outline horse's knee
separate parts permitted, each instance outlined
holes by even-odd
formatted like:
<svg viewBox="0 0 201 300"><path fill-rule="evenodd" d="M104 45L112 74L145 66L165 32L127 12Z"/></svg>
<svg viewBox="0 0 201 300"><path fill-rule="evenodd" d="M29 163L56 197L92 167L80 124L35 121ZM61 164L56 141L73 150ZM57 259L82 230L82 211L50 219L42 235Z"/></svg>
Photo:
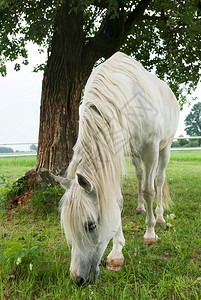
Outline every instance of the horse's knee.
<svg viewBox="0 0 201 300"><path fill-rule="evenodd" d="M165 172L163 171L159 172L158 171L156 178L155 177L155 182L157 187L160 186L162 187L164 183L165 179Z"/></svg>
<svg viewBox="0 0 201 300"><path fill-rule="evenodd" d="M135 174L137 178L138 182L142 182L143 178L143 170L141 173L140 171L135 169Z"/></svg>
<svg viewBox="0 0 201 300"><path fill-rule="evenodd" d="M155 195L155 191L152 189L143 189L143 196L146 202L148 202L152 201Z"/></svg>

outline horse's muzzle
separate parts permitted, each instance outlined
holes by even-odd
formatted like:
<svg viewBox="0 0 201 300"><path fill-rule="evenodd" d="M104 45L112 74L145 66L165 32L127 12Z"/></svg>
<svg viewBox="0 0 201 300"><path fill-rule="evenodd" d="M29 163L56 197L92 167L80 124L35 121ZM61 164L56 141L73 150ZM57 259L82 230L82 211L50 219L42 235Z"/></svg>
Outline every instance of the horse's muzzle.
<svg viewBox="0 0 201 300"><path fill-rule="evenodd" d="M98 278L99 272L99 268L95 269L97 270L90 269L89 273L88 271L88 277L87 275L85 279L85 276L76 276L74 277L76 284L80 286L86 284L91 283L95 283L96 279Z"/></svg>

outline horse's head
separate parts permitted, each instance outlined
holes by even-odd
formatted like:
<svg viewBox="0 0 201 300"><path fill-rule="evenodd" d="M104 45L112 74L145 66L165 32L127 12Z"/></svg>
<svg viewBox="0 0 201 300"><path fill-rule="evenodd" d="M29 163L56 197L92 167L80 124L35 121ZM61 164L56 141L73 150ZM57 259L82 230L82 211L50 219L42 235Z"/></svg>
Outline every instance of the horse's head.
<svg viewBox="0 0 201 300"><path fill-rule="evenodd" d="M66 179L60 179L60 184L68 189L63 197L61 209L61 221L68 242L72 244L70 273L72 277L81 285L84 281L95 281L99 273L99 265L104 252L109 242L114 236L120 225L121 219L121 213L118 205L115 206L111 212L104 212L104 206L101 206L99 196L95 188L93 183L77 172L76 177L71 183Z"/></svg>

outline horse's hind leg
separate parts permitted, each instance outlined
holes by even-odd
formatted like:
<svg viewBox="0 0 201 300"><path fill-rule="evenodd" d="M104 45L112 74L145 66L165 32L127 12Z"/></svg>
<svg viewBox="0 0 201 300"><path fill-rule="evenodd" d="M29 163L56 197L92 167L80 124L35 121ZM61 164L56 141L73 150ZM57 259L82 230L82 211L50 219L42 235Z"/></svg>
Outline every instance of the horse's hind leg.
<svg viewBox="0 0 201 300"><path fill-rule="evenodd" d="M122 253L122 249L125 244L125 241L122 230L122 225L121 225L115 235L113 239L113 246L112 250L108 256L107 259L107 269L113 271L119 271L123 265L124 263L124 257Z"/></svg>
<svg viewBox="0 0 201 300"><path fill-rule="evenodd" d="M157 172L155 180L156 187L157 193L157 206L155 211L156 213L157 218L156 219L156 224L163 227L165 230L166 228L165 221L163 217L163 205L162 201L163 193L163 189L165 181L165 170L168 164L170 156L170 145L169 145L159 152L159 159Z"/></svg>
<svg viewBox="0 0 201 300"><path fill-rule="evenodd" d="M156 221L153 212L153 202L155 194L154 189L154 181L156 173L158 162L158 145L151 144L146 147L146 148L143 154L144 168L145 173L144 177L143 194L144 198L146 202L147 213L146 222L146 231L143 237L144 243L145 244L153 244L156 242L158 238L156 234L154 229Z"/></svg>
<svg viewBox="0 0 201 300"><path fill-rule="evenodd" d="M142 192L142 187L143 175L143 171L141 159L137 157L133 157L132 160L133 165L134 165L136 177L137 177L138 187L138 205L136 210L136 214L145 214L146 212L144 205L144 200Z"/></svg>

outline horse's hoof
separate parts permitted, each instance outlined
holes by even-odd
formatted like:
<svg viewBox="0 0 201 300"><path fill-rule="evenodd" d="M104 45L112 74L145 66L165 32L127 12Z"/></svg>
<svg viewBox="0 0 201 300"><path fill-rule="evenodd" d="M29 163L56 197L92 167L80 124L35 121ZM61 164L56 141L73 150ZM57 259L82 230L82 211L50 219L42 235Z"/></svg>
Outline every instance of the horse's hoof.
<svg viewBox="0 0 201 300"><path fill-rule="evenodd" d="M137 207L136 212L137 215L142 215L146 214L146 211L143 209L138 208L140 209L138 209Z"/></svg>
<svg viewBox="0 0 201 300"><path fill-rule="evenodd" d="M160 227L165 230L168 229L166 227L166 223L164 222L157 221L156 224L156 226Z"/></svg>
<svg viewBox="0 0 201 300"><path fill-rule="evenodd" d="M124 264L124 257L115 259L107 258L107 269L112 271L115 272L119 271Z"/></svg>
<svg viewBox="0 0 201 300"><path fill-rule="evenodd" d="M144 238L143 236L143 244L149 246L154 245L158 240L158 238Z"/></svg>

